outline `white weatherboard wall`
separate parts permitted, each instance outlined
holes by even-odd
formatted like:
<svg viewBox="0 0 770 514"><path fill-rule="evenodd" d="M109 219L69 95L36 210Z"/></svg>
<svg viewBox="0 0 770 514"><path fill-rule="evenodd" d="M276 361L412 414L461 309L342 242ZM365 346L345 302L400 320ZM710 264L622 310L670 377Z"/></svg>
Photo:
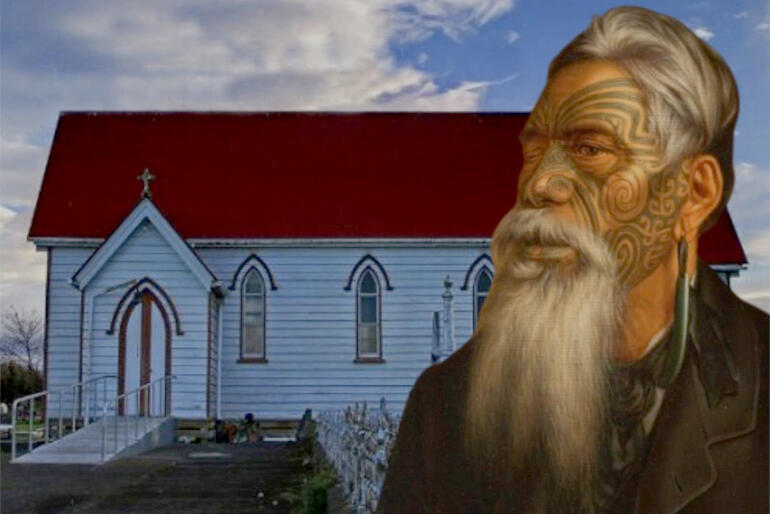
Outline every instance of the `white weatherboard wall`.
<svg viewBox="0 0 770 514"><path fill-rule="evenodd" d="M79 291L70 285L69 280L91 253L94 249L86 248L56 248L50 248L50 273L48 277L47 323L48 365L46 381L47 389L54 391L69 387L79 380L80 317L81 296ZM64 413L71 415L72 396L68 395L62 399ZM53 415L58 413L58 395L49 399L49 409Z"/></svg>
<svg viewBox="0 0 770 514"><path fill-rule="evenodd" d="M130 285L106 294L99 294L124 282L149 277L166 292L175 306L180 318L183 335L177 335L172 312L165 304L171 327L171 373L176 376L172 386L172 415L184 418L206 418L207 348L207 316L208 294L183 261L149 222L144 222L132 233L88 285L85 318L87 324L90 318L88 295L97 295L94 300L93 329L85 327L86 334L92 336L90 343L91 359L90 377L107 374L117 374L119 325L113 334L107 334L114 311Z"/></svg>
<svg viewBox="0 0 770 514"><path fill-rule="evenodd" d="M442 310L443 279L448 273L453 281L456 346L465 343L472 333L472 280L467 290L461 290L463 279L470 266L488 248L311 248L274 248L197 248L198 254L224 285L229 286L237 269L252 253L258 255L272 273L278 290L272 290L266 276L266 363L239 363L240 333L240 281L235 290L227 290L223 311L222 390L222 416L228 418L241 417L249 411L262 418L297 418L307 407L314 410L337 409L365 400L375 406L384 395L390 409L401 411L416 377L431 364L432 312ZM387 290L384 278L376 267L381 289L382 319L381 325L384 363L356 363L356 304L355 279L351 291L343 290L356 263L368 253L376 258L385 269L394 290Z"/></svg>

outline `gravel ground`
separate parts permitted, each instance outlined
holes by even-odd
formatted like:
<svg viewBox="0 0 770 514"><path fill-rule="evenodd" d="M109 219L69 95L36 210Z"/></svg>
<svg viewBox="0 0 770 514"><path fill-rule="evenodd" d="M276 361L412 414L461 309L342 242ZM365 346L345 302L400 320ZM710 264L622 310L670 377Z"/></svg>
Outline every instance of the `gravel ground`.
<svg viewBox="0 0 770 514"><path fill-rule="evenodd" d="M85 465L54 465L8 464L8 454L3 454L0 464L0 488L2 513L31 513L140 512L187 513L246 512L291 513L291 492L296 493L303 480L312 474L310 453L306 445L298 443L267 443L232 445L208 443L190 445L176 444L133 457L122 459L99 466ZM331 494L329 512L344 512L338 494ZM214 453L227 454L217 458Z"/></svg>

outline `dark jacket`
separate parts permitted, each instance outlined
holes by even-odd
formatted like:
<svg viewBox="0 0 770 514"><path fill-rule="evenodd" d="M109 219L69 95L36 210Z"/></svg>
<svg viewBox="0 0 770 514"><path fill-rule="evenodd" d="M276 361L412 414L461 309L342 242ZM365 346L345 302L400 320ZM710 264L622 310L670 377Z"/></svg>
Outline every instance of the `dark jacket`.
<svg viewBox="0 0 770 514"><path fill-rule="evenodd" d="M691 327L686 360L675 382L668 388L649 441L636 495L637 513L741 513L768 512L768 315L738 299L707 266L700 264L693 305L694 317ZM421 375L411 393L404 412L378 507L380 513L453 513L512 512L514 505L526 504L526 495L532 484L511 483L497 473L482 475L472 472L472 461L463 453L462 416L472 344L472 340L446 361L428 369Z"/></svg>

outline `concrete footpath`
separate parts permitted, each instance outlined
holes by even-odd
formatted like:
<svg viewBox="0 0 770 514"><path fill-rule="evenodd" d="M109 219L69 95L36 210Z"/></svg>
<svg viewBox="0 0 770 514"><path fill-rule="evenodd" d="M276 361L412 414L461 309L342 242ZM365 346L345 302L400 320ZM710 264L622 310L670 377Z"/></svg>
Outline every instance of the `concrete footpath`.
<svg viewBox="0 0 770 514"><path fill-rule="evenodd" d="M3 513L163 512L168 513L264 512L269 513L291 513L292 493L296 494L304 480L312 475L309 449L301 443L263 443L254 444L176 444L133 457L122 459L102 465L82 465L8 464L9 454L3 454L0 471L0 504ZM336 511L330 504L330 512Z"/></svg>

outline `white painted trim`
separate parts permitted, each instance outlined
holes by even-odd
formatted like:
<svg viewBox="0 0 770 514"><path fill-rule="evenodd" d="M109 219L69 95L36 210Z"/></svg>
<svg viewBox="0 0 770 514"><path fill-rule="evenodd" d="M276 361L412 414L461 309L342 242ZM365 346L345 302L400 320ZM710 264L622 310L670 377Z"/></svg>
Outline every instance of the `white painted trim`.
<svg viewBox="0 0 770 514"><path fill-rule="evenodd" d="M363 246L372 248L391 247L404 247L408 248L419 247L488 248L492 238L469 237L465 238L458 237L444 238L362 238L221 238L191 238L186 240L192 248L275 248L298 247L335 247L350 248ZM39 247L79 247L96 248L105 240L100 238L35 237L27 239Z"/></svg>
<svg viewBox="0 0 770 514"><path fill-rule="evenodd" d="M193 248L221 248L225 247L242 248L282 248L305 247L317 248L321 247L354 248L362 247L373 248L411 248L434 247L473 248L478 247L485 248L489 246L491 238L468 237L470 238L295 238L207 239L191 238L187 240Z"/></svg>
<svg viewBox="0 0 770 514"><path fill-rule="evenodd" d="M73 276L71 281L74 286L81 290L85 289L92 280L126 240L145 220L152 224L158 232L186 265L206 290L210 289L216 278L175 230L155 206L149 198L144 198L122 222L114 232L99 246L79 270Z"/></svg>
<svg viewBox="0 0 770 514"><path fill-rule="evenodd" d="M101 238L78 238L56 237L31 237L27 239L39 248L58 247L73 247L96 248L105 240Z"/></svg>
<svg viewBox="0 0 770 514"><path fill-rule="evenodd" d="M747 269L747 265L731 264L714 264L709 266L713 271L718 272L738 272Z"/></svg>

